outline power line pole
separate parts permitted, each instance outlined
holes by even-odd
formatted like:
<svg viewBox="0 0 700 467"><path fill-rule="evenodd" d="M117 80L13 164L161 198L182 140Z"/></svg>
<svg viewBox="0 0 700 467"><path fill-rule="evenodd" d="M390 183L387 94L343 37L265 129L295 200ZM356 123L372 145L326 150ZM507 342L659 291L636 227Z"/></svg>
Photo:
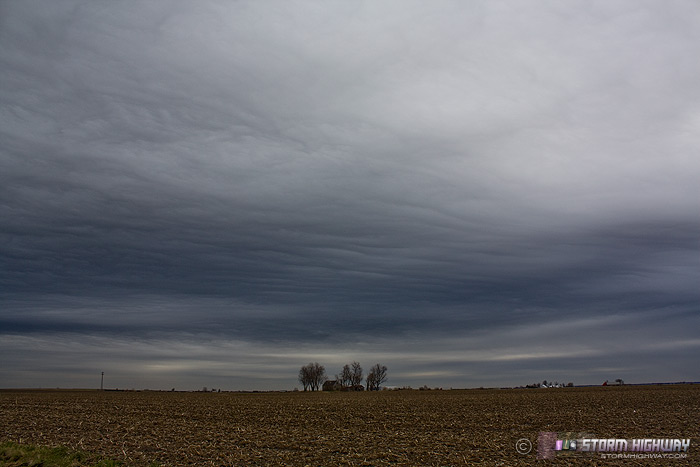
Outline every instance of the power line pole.
<svg viewBox="0 0 700 467"><path fill-rule="evenodd" d="M103 370L101 373L101 384L100 389L102 392L103 388L104 372Z"/></svg>

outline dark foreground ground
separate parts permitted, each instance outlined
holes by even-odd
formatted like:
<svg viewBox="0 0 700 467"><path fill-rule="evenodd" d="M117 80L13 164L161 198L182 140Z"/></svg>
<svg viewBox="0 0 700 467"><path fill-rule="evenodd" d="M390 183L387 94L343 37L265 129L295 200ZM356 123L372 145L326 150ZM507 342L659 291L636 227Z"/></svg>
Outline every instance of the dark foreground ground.
<svg viewBox="0 0 700 467"><path fill-rule="evenodd" d="M360 465L506 465L642 465L671 466L700 465L700 385L677 385L544 389L440 391L387 391L368 393L189 393L66 391L0 391L0 440L51 446L61 445L95 453L123 461L127 465L147 465L154 461L164 465L309 465L313 466ZM605 459L593 454L560 455L553 460L536 459L538 432L588 433L601 438L692 438L687 459ZM533 442L533 450L528 454L519 454L514 446L522 437Z"/></svg>

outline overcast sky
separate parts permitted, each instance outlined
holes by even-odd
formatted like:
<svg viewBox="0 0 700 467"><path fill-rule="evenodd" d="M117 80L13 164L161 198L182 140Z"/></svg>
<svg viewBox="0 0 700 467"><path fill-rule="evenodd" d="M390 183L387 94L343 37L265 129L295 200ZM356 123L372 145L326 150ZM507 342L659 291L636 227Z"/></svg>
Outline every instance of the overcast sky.
<svg viewBox="0 0 700 467"><path fill-rule="evenodd" d="M316 360L332 375L356 359L367 369L377 361L389 367L389 385L463 387L523 385L545 379L591 385L622 377L627 382L700 381L700 30L700 5L695 1L394 1L148 1L1 1L0 6L0 358L2 387L98 387L103 370L106 387L168 389L292 389L301 365Z"/></svg>

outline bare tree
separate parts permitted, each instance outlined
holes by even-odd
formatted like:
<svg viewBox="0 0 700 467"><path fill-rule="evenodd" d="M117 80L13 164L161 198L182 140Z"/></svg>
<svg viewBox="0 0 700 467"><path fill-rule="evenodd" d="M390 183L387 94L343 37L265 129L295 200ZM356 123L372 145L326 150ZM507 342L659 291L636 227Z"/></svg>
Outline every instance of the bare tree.
<svg viewBox="0 0 700 467"><path fill-rule="evenodd" d="M367 390L379 390L381 386L387 379L387 367L376 363L370 370L367 376L366 382Z"/></svg>
<svg viewBox="0 0 700 467"><path fill-rule="evenodd" d="M362 384L363 376L363 370L359 362L353 361L351 369L351 386L359 386Z"/></svg>
<svg viewBox="0 0 700 467"><path fill-rule="evenodd" d="M307 391L310 385L310 379L311 381L310 373L308 367L309 366L302 366L300 370L299 371L298 378L299 382L303 385L303 391Z"/></svg>
<svg viewBox="0 0 700 467"><path fill-rule="evenodd" d="M327 379L324 366L316 362L314 363L310 363L304 366L300 369L298 377L299 381L303 386L305 391L309 390L313 391L317 391L326 380Z"/></svg>
<svg viewBox="0 0 700 467"><path fill-rule="evenodd" d="M336 379L343 388L347 387L352 385L352 372L350 366L346 364L342 369L340 374L336 375Z"/></svg>
<svg viewBox="0 0 700 467"><path fill-rule="evenodd" d="M625 382L621 379L619 378L614 381L617 383L619 384L617 385L623 385L624 383Z"/></svg>

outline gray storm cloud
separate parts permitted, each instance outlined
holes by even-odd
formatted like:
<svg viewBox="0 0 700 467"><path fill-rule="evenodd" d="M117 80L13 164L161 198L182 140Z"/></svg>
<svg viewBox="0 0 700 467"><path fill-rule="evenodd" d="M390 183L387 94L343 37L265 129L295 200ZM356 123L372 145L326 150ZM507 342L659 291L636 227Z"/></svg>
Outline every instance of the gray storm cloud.
<svg viewBox="0 0 700 467"><path fill-rule="evenodd" d="M107 2L6 2L0 5L0 258L0 321L8 385L81 385L90 377L74 363L90 353L90 373L108 365L133 384L157 386L158 382L129 375L167 373L168 384L200 387L205 376L220 386L278 388L293 386L298 365L325 357L329 366L361 356L393 365L397 384L524 384L570 371L581 383L623 377L626 381L691 379L698 344L688 332L698 321L698 188L700 129L699 7L693 2L666 4L630 2L578 2L546 6L533 2L349 3L225 2L122 4ZM652 348L685 364L641 369L635 356ZM589 356L609 364L570 367L561 362ZM565 326L584 320L585 333ZM606 319L619 316L613 334ZM68 368L41 379L52 368Z"/></svg>

